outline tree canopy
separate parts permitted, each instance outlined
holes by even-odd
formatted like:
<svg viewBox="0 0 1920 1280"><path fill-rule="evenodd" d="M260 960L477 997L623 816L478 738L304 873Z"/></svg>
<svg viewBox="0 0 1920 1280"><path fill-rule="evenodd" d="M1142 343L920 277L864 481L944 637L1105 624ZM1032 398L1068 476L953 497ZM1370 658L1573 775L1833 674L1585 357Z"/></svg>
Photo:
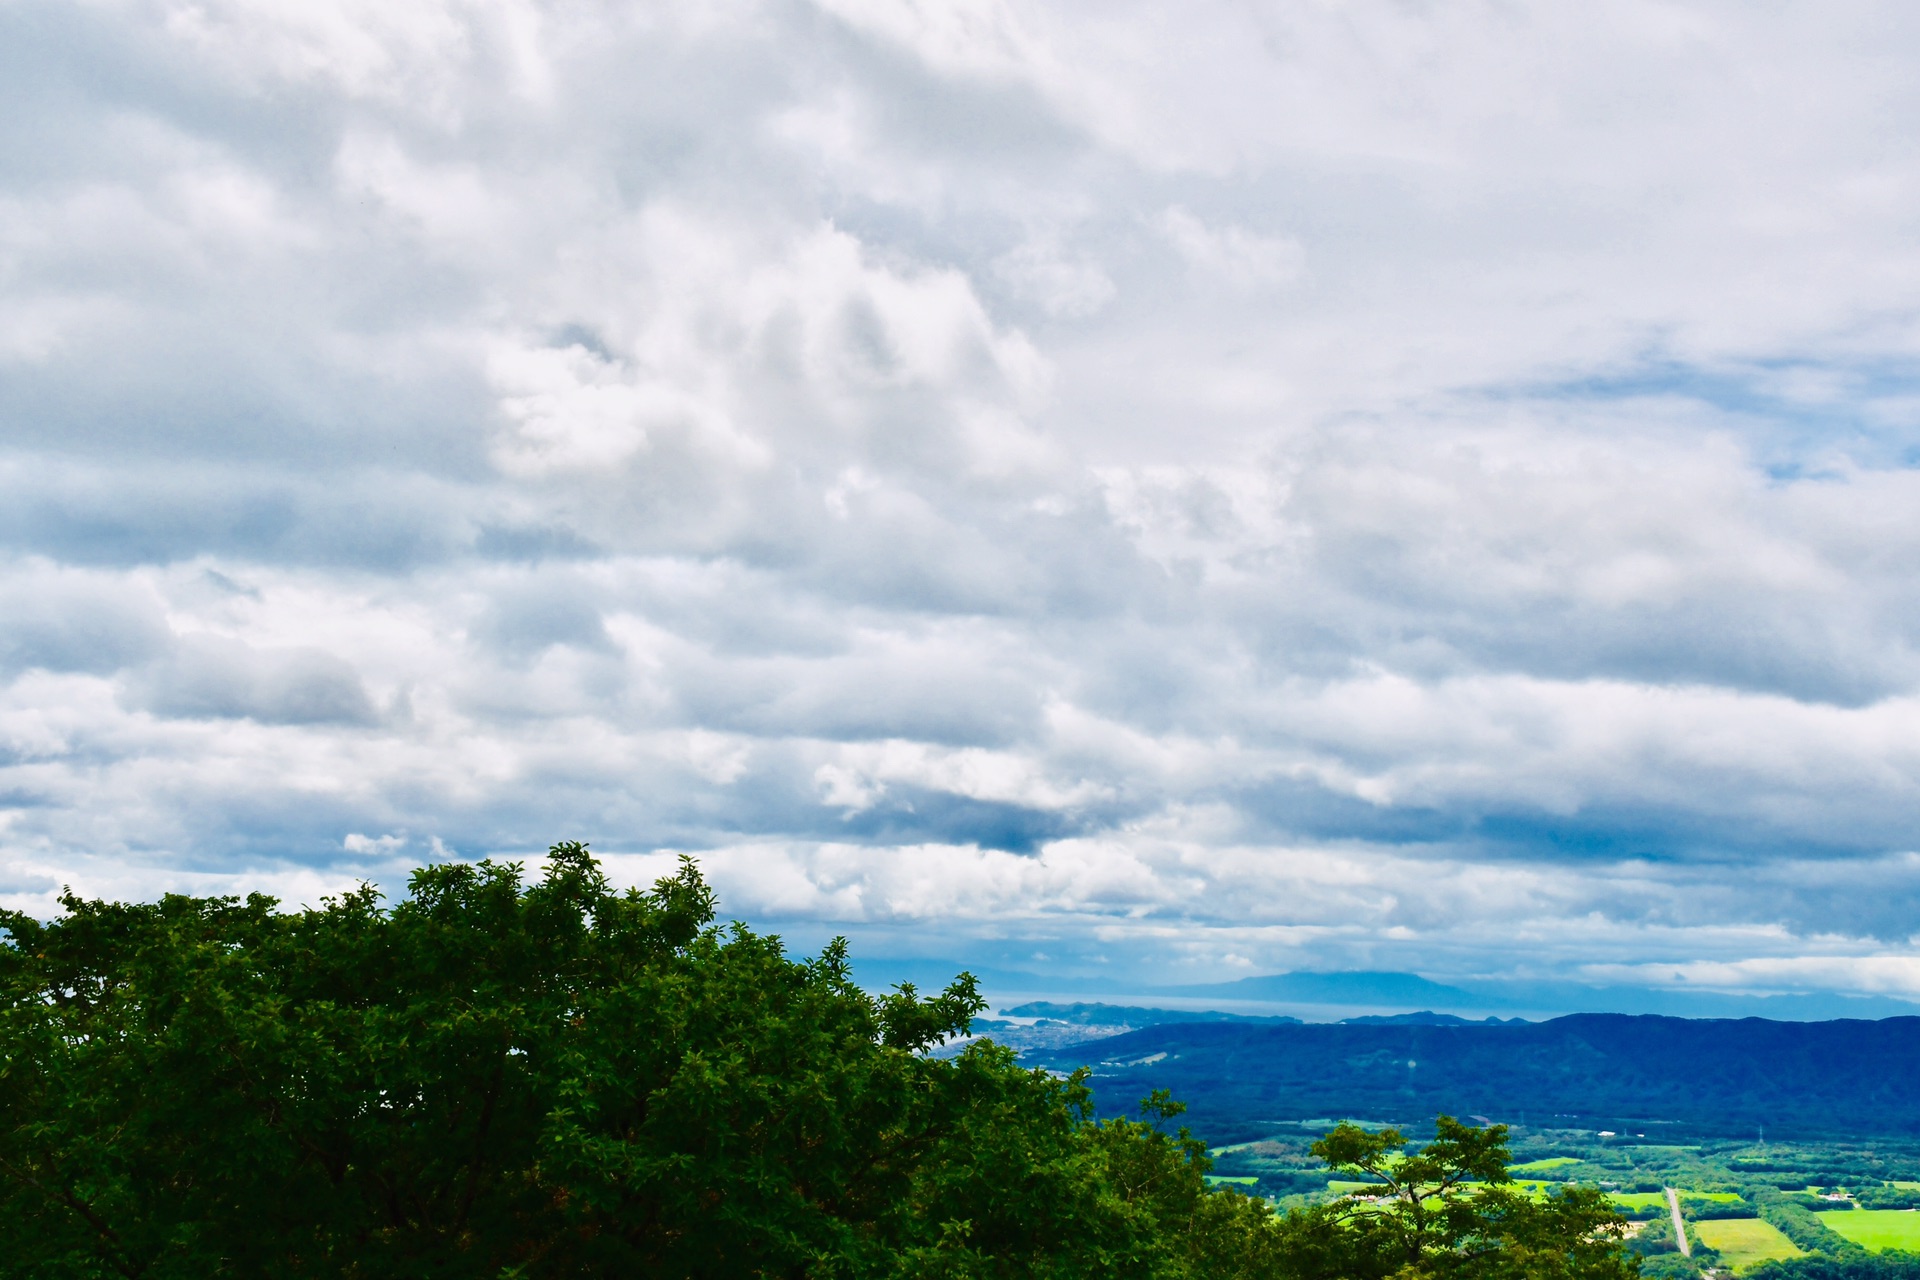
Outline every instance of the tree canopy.
<svg viewBox="0 0 1920 1280"><path fill-rule="evenodd" d="M852 982L844 941L807 960L788 956L778 938L716 923L714 897L691 861L647 890L614 891L584 845L559 844L534 883L514 863L442 864L415 871L405 898L388 907L370 887L298 912L260 895L120 904L64 896L58 920L0 914L0 1274L79 1280L100 1277L507 1277L1130 1278L1627 1276L1615 1218L1584 1192L1536 1202L1505 1187L1505 1131L1442 1123L1438 1142L1410 1156L1398 1134L1335 1129L1321 1154L1382 1184L1383 1196L1276 1217L1264 1201L1207 1186L1205 1145L1170 1123L1181 1107L1160 1092L1132 1118L1098 1118L1087 1076L1022 1069L1008 1049L978 1040L954 1056L931 1054L985 1008L969 975L931 996L904 985L877 997Z"/></svg>
<svg viewBox="0 0 1920 1280"><path fill-rule="evenodd" d="M1278 1223L1287 1276L1315 1280L1373 1280L1377 1277L1473 1277L1477 1280L1565 1280L1631 1275L1633 1270L1620 1251L1624 1223L1599 1188L1563 1185L1537 1197L1515 1188L1509 1173L1506 1126L1473 1127L1443 1115L1437 1118L1435 1141L1410 1154L1403 1134L1391 1127L1373 1132L1347 1122L1336 1127L1312 1149L1332 1167L1371 1186L1371 1190L1291 1215Z"/></svg>

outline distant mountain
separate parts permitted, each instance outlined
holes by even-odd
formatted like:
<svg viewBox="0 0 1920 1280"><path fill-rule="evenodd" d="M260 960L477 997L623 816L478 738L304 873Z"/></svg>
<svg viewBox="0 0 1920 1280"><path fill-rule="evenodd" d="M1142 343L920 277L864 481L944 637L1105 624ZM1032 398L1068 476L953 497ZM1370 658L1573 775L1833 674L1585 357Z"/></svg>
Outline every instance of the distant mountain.
<svg viewBox="0 0 1920 1280"><path fill-rule="evenodd" d="M1340 1019L1338 1025L1385 1026L1446 1026L1507 1025L1524 1024L1527 1020L1518 1018L1506 1019L1491 1016L1476 1021L1449 1014L1426 1011L1389 1015L1367 1015Z"/></svg>
<svg viewBox="0 0 1920 1280"><path fill-rule="evenodd" d="M1802 1021L1920 1015L1920 1004L1893 998L1822 993L1761 996L1681 989L1583 985L1578 983L1519 980L1477 980L1446 985L1415 974L1389 971L1300 971L1211 984L1156 988L1140 993L1301 1006L1398 1008L1404 1010L1438 1010L1459 1015L1472 1012L1547 1015L1583 1012L1663 1015L1696 1018L1762 1018Z"/></svg>
<svg viewBox="0 0 1920 1280"><path fill-rule="evenodd" d="M1079 1002L1067 1004L1047 1001L1035 1001L1000 1010L1001 1017L1032 1017L1067 1023L1079 1026L1140 1028L1174 1022L1228 1022L1300 1025L1300 1019L1282 1015L1249 1015L1215 1011L1190 1011Z"/></svg>
<svg viewBox="0 0 1920 1280"><path fill-rule="evenodd" d="M1312 972L1304 971L1245 978L1224 983L1154 988L1159 994L1250 1001L1336 1005L1375 1005L1484 1007L1484 999L1458 987L1444 985L1410 973L1363 971Z"/></svg>
<svg viewBox="0 0 1920 1280"><path fill-rule="evenodd" d="M1439 1112L1554 1127L1619 1128L1674 1125L1694 1134L1745 1135L1764 1125L1769 1135L1920 1134L1920 1091L1912 1087L1915 1062L1920 1062L1920 1017L1806 1023L1582 1014L1535 1024L1252 1025L1232 1022L1168 1023L1027 1059L1061 1071L1089 1062L1102 1108L1121 1110L1159 1086L1188 1103L1197 1125L1341 1117L1423 1125Z"/></svg>

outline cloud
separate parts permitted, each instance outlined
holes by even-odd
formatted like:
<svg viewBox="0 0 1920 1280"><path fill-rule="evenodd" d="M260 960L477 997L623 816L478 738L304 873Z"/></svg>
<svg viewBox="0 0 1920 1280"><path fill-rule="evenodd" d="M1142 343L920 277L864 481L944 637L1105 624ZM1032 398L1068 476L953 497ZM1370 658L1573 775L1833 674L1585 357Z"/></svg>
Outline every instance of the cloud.
<svg viewBox="0 0 1920 1280"><path fill-rule="evenodd" d="M1156 221L1159 229L1180 256L1194 268L1213 274L1233 288L1250 288L1287 284L1301 273L1303 250L1297 242L1283 237L1261 235L1237 226L1214 229L1185 209L1177 206L1165 210Z"/></svg>
<svg viewBox="0 0 1920 1280"><path fill-rule="evenodd" d="M1866 957L1826 956L1759 958L1724 963L1691 962L1678 965L1594 966L1591 975L1602 980L1643 985L1703 986L1708 988L1762 990L1839 988L1912 998L1920 995L1920 955L1886 955Z"/></svg>
<svg viewBox="0 0 1920 1280"><path fill-rule="evenodd" d="M344 661L321 650L306 647L261 651L235 640L201 634L186 635L166 658L132 675L128 687L137 706L168 718L246 718L274 724L370 724L377 715L354 669Z"/></svg>
<svg viewBox="0 0 1920 1280"><path fill-rule="evenodd" d="M1030 241L1011 249L993 261L993 273L1019 298L1038 305L1048 316L1078 318L1095 314L1107 306L1118 294L1114 282L1098 262L1049 243Z"/></svg>
<svg viewBox="0 0 1920 1280"><path fill-rule="evenodd" d="M124 895L269 884L296 897L402 875L409 857L529 856L557 838L589 838L631 879L695 851L734 911L779 928L848 929L895 953L1024 955L1130 974L1348 965L1788 989L1894 990L1909 961L1920 687L1916 163L1888 140L1913 113L1920 29L1892 5L1807 14L1708 2L1587 9L1156 6L770 0L564 12L514 0L21 3L0 15L0 898L41 911L60 882Z"/></svg>
<svg viewBox="0 0 1920 1280"><path fill-rule="evenodd" d="M32 561L13 565L0 589L0 667L12 673L31 668L56 672L112 673L164 651L171 638L155 593L99 573L60 568Z"/></svg>

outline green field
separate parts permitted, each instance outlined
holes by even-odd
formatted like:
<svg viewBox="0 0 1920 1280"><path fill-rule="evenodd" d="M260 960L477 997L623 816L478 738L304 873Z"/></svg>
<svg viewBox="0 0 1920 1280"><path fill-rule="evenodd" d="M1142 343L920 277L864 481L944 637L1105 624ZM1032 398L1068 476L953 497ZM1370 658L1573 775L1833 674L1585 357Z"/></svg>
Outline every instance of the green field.
<svg viewBox="0 0 1920 1280"><path fill-rule="evenodd" d="M1844 1237L1874 1251L1893 1249L1920 1251L1920 1211L1906 1210L1854 1210L1837 1212L1822 1212L1817 1215L1825 1225Z"/></svg>
<svg viewBox="0 0 1920 1280"><path fill-rule="evenodd" d="M1515 1175L1521 1175L1543 1172L1557 1168L1582 1163L1580 1159L1573 1157L1562 1156L1546 1158L1509 1166L1509 1172Z"/></svg>
<svg viewBox="0 0 1920 1280"><path fill-rule="evenodd" d="M1609 1199L1616 1205L1632 1208L1665 1208L1668 1202L1664 1192L1609 1192ZM1681 1190L1680 1197L1684 1209L1687 1201L1729 1203L1738 1201L1741 1197L1733 1192L1698 1192Z"/></svg>
<svg viewBox="0 0 1920 1280"><path fill-rule="evenodd" d="M1614 1192L1609 1194L1609 1198L1613 1203L1626 1207L1663 1207L1668 1204L1663 1192Z"/></svg>
<svg viewBox="0 0 1920 1280"><path fill-rule="evenodd" d="M1759 1219L1726 1219L1693 1223L1693 1228L1701 1243L1718 1251L1724 1263L1736 1272L1763 1261L1799 1256L1804 1252L1772 1225Z"/></svg>
<svg viewBox="0 0 1920 1280"><path fill-rule="evenodd" d="M1249 1186L1257 1185L1259 1181L1258 1176L1238 1176L1204 1175L1206 1182L1210 1185L1227 1184Z"/></svg>

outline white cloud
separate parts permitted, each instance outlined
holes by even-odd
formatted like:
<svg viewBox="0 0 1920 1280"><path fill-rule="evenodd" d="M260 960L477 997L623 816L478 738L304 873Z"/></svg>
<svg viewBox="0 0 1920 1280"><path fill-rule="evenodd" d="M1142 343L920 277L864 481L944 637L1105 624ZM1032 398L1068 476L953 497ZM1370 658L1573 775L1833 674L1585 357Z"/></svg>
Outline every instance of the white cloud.
<svg viewBox="0 0 1920 1280"><path fill-rule="evenodd" d="M1213 274L1230 287L1246 289L1290 283L1301 273L1304 251L1299 242L1283 237L1256 234L1238 226L1212 228L1184 208L1176 206L1163 211L1156 224L1173 248L1194 268Z"/></svg>
<svg viewBox="0 0 1920 1280"><path fill-rule="evenodd" d="M94 893L275 884L308 895L427 856L528 855L553 838L590 837L635 877L700 850L736 912L860 928L889 946L1038 948L1078 963L1225 973L1298 964L1562 973L1745 987L1905 989L1920 673L1915 160L1889 141L1913 114L1920 27L1898 6L1411 7L823 2L555 9L515 0L414 4L29 0L0 9L0 36L51 71L0 88L0 897L43 910L63 876Z"/></svg>
<svg viewBox="0 0 1920 1280"><path fill-rule="evenodd" d="M1034 303L1051 316L1071 318L1089 317L1105 308L1115 297L1118 289L1108 274L1097 262L1048 243L1028 241L994 259L994 273L1019 296Z"/></svg>
<svg viewBox="0 0 1920 1280"><path fill-rule="evenodd" d="M1727 961L1684 961L1678 964L1589 966L1589 975L1604 981L1653 986L1698 987L1709 989L1761 991L1838 989L1913 998L1920 997L1920 955L1882 955L1878 956L1792 956L1755 958Z"/></svg>

